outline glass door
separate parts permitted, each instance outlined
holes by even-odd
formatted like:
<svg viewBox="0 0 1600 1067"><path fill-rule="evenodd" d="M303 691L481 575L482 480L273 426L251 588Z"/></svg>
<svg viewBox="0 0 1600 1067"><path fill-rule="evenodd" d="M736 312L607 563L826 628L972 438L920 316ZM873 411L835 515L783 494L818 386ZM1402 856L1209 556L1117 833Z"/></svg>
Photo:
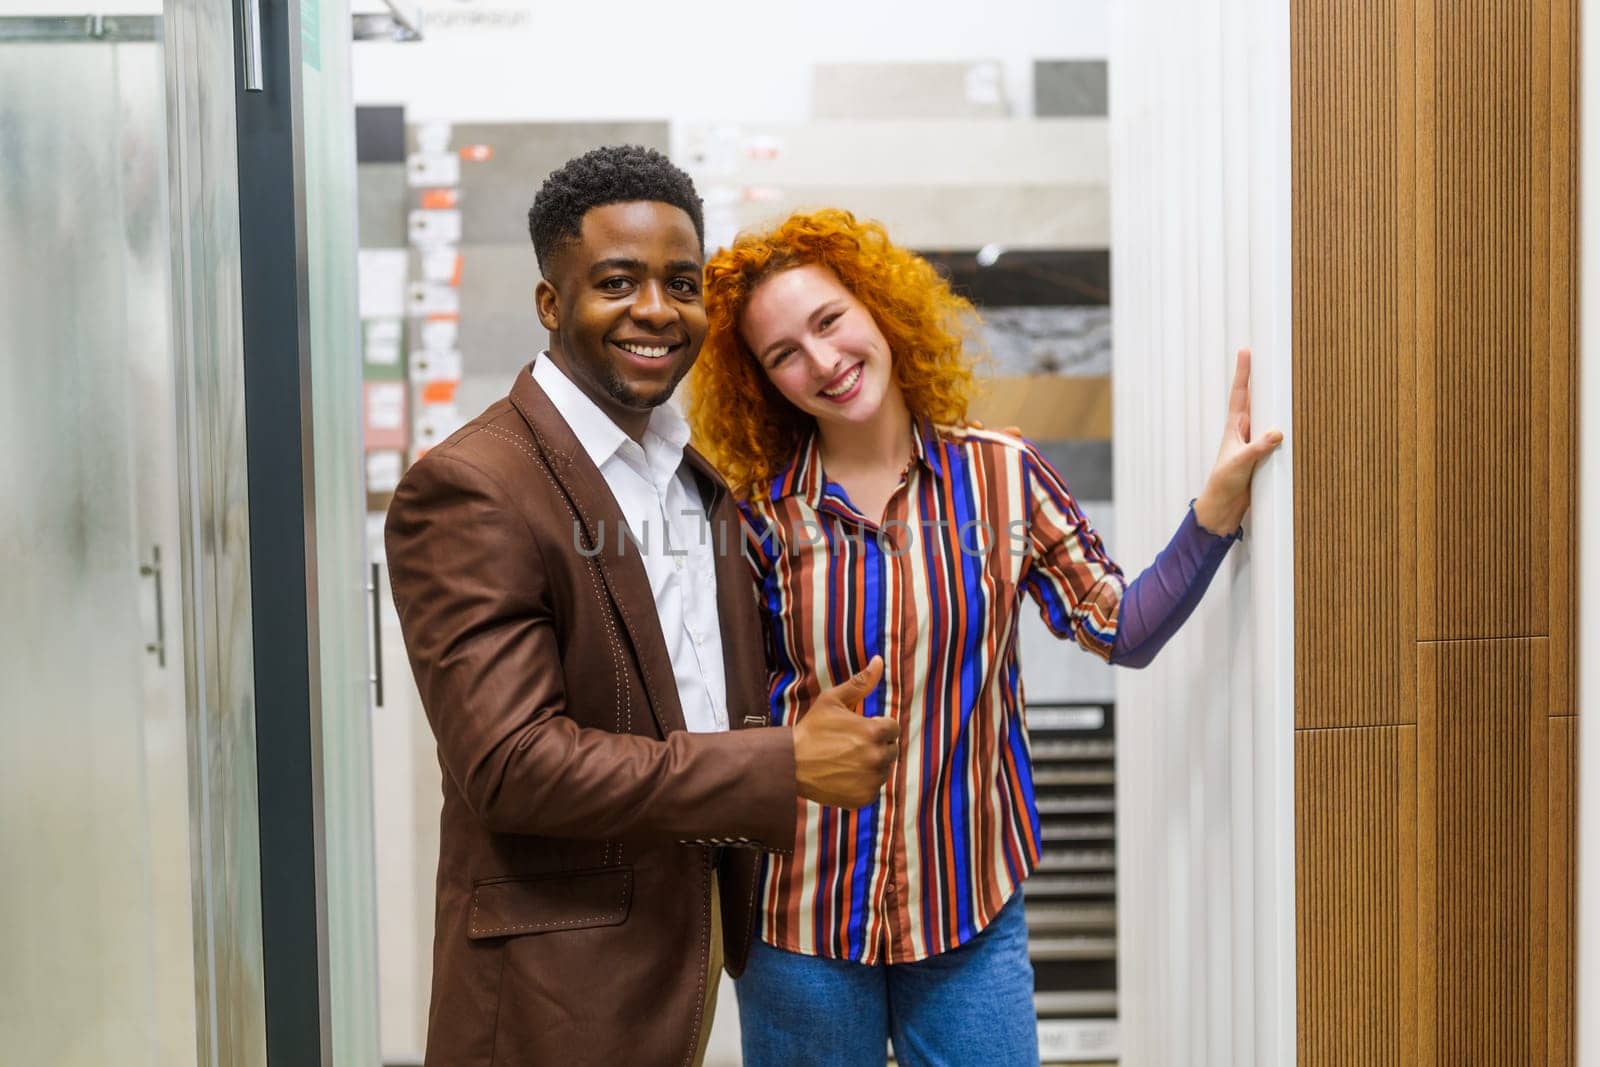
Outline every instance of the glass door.
<svg viewBox="0 0 1600 1067"><path fill-rule="evenodd" d="M47 10L0 18L0 542L0 942L0 1060L29 1064L265 1067L377 1062L367 634L355 276L353 112L348 67L351 14L345 0L216 6L215 0L115 0L151 10L117 15L55 14L68 0L27 0Z"/></svg>
<svg viewBox="0 0 1600 1067"><path fill-rule="evenodd" d="M8 962L0 971L0 1046L8 1062L71 1065L196 1063L196 999L186 678L169 262L164 71L156 17L0 20L0 247L0 535L0 850L7 870L0 896L0 940Z"/></svg>

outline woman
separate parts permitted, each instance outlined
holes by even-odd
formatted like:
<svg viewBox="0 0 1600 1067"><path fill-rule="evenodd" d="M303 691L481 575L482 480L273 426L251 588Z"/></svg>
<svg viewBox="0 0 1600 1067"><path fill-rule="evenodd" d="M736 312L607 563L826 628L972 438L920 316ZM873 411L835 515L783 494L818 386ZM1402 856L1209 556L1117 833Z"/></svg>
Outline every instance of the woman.
<svg viewBox="0 0 1600 1067"><path fill-rule="evenodd" d="M801 802L795 852L770 858L763 876L760 936L737 988L746 1064L881 1064L890 1038L900 1064L1037 1064L1037 1036L1020 883L1040 857L1040 833L1023 719L1016 620L1024 593L1034 599L1050 629L1118 665L1144 665L1191 612L1232 541L1247 507L1252 470L1281 440L1280 433L1249 440L1247 354L1241 351L1224 441L1215 467L1167 550L1131 585L1108 556L1057 471L1024 439L965 425L974 379L964 345L977 317L924 260L890 242L882 228L839 210L797 214L767 234L745 234L707 264L705 298L711 330L692 380L690 414L698 440L742 498L751 527L750 549L769 632L773 722L792 723L824 689L881 655L886 670L862 711L899 720L902 754L879 801L854 813Z"/></svg>

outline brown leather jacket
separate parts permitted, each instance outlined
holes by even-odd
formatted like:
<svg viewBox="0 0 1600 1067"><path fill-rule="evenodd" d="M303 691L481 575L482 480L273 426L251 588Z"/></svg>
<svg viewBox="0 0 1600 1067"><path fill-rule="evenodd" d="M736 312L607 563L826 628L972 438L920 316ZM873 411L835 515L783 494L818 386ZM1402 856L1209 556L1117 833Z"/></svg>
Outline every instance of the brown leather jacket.
<svg viewBox="0 0 1600 1067"><path fill-rule="evenodd" d="M706 992L712 866L719 863L725 960L731 974L742 971L752 931L758 849L792 849L797 795L791 732L767 723L761 627L749 572L741 556L740 518L725 486L697 454L686 453L707 491L711 536L717 537L717 595L727 679L728 734L688 734L645 570L635 550L616 553L623 518L599 471L526 369L506 397L424 457L405 475L388 513L385 545L408 652L444 770L432 994L426 1060L430 1067L542 1064L681 1064L692 1059ZM604 552L589 556L604 529Z"/></svg>

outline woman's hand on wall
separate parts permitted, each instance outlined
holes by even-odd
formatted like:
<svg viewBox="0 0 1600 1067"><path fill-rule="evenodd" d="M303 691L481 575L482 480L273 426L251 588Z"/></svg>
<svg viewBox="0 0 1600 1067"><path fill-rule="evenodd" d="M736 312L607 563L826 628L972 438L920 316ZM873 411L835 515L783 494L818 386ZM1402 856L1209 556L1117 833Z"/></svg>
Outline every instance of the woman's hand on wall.
<svg viewBox="0 0 1600 1067"><path fill-rule="evenodd" d="M1250 409L1250 350L1242 349L1237 353L1236 372L1230 395L1222 442L1216 461L1204 487L1194 503L1195 519L1207 530L1219 535L1231 534L1238 529L1249 506L1252 477L1256 468L1283 440L1283 433L1273 429L1252 440Z"/></svg>

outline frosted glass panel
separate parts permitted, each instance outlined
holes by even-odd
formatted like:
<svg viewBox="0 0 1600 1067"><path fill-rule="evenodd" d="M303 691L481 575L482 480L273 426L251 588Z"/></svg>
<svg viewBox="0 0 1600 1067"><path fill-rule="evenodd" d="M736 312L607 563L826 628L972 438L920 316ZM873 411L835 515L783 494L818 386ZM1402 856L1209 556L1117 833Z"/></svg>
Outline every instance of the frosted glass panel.
<svg viewBox="0 0 1600 1067"><path fill-rule="evenodd" d="M371 632L367 611L365 491L362 478L361 361L357 307L354 109L350 81L350 7L347 0L302 5L302 77L315 483L317 581L330 998L333 1064L378 1064L379 1045L369 677Z"/></svg>
<svg viewBox="0 0 1600 1067"><path fill-rule="evenodd" d="M133 1064L166 1067L196 1062L183 635L180 602L170 346L163 75L158 44L0 44L0 294L0 589L0 890L0 1055L7 1063L69 1065Z"/></svg>

